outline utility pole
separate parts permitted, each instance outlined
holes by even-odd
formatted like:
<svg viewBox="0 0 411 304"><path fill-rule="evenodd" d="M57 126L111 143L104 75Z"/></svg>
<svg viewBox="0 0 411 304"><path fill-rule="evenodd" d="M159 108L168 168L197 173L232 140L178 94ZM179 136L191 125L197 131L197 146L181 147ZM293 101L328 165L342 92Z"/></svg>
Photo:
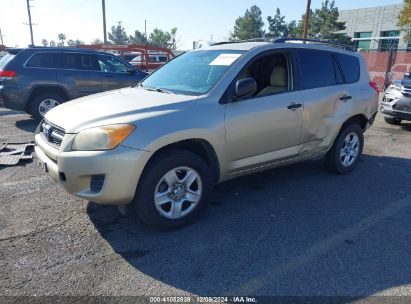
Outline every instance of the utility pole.
<svg viewBox="0 0 411 304"><path fill-rule="evenodd" d="M146 44L148 40L147 33L147 22L145 19L145 34Z"/></svg>
<svg viewBox="0 0 411 304"><path fill-rule="evenodd" d="M0 37L1 45L4 45L2 32L1 31L1 27L0 30Z"/></svg>
<svg viewBox="0 0 411 304"><path fill-rule="evenodd" d="M102 0L102 4L103 20L103 34L104 32L103 37L104 43L106 46L107 42L107 38L106 25L106 21L105 4L105 0Z"/></svg>
<svg viewBox="0 0 411 304"><path fill-rule="evenodd" d="M305 39L307 38L309 23L310 16L310 12L311 0L307 0L307 4L305 17L304 24L304 29L303 38Z"/></svg>
<svg viewBox="0 0 411 304"><path fill-rule="evenodd" d="M30 0L26 0L27 4L27 8L29 20L30 31L31 39L31 45L34 46L33 32L32 25L31 17L30 6Z"/></svg>

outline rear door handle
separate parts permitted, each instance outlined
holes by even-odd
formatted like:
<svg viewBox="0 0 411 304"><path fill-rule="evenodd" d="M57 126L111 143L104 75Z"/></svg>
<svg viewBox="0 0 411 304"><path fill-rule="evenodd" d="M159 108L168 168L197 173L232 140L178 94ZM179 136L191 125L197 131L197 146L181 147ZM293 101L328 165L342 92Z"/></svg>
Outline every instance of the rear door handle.
<svg viewBox="0 0 411 304"><path fill-rule="evenodd" d="M302 104L301 103L297 103L293 102L287 106L287 109L294 110L298 109L298 108L302 107Z"/></svg>
<svg viewBox="0 0 411 304"><path fill-rule="evenodd" d="M352 99L352 96L348 95L345 95L339 98L341 99L339 100L343 101L347 101Z"/></svg>

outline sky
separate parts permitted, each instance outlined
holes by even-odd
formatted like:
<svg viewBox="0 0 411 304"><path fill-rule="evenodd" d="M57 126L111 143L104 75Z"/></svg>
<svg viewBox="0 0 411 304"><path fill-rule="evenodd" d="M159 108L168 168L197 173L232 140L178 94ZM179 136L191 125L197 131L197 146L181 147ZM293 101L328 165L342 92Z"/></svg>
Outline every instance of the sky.
<svg viewBox="0 0 411 304"><path fill-rule="evenodd" d="M266 20L267 16L274 15L276 8L280 8L282 14L286 16L287 21L300 19L305 10L307 0L177 0L158 0L154 1L130 0L106 0L106 13L107 31L120 20L130 36L135 30L144 31L144 23L147 19L147 32L150 33L155 27L168 31L173 27L177 27L177 45L180 50L191 50L193 41L200 40L212 40L219 41L226 40L233 29L236 18L244 14L245 10L253 5L259 6L262 11L266 28L268 24ZM31 0L31 11L33 27L35 45L41 45L42 39L58 41L58 33L64 33L68 39L78 39L88 43L97 38L103 40L103 34L101 0ZM26 0L0 0L0 27L5 45L24 47L30 44L30 35L28 23ZM341 10L345 9L369 7L402 3L402 0L336 0L336 6ZM311 9L319 8L323 0L312 0Z"/></svg>

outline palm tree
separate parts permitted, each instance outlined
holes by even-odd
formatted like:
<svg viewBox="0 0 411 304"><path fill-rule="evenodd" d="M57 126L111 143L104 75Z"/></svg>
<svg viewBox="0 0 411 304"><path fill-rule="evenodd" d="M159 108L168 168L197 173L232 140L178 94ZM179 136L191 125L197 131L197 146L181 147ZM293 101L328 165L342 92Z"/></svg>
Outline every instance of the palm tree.
<svg viewBox="0 0 411 304"><path fill-rule="evenodd" d="M64 45L64 43L66 39L66 35L64 33L60 33L59 35L58 33L58 38L60 41L61 45Z"/></svg>

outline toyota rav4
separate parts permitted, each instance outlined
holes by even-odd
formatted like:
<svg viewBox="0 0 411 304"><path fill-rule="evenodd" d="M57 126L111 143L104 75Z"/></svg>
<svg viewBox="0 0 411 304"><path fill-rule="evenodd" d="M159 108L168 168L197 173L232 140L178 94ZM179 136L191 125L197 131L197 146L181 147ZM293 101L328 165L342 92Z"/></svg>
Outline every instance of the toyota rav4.
<svg viewBox="0 0 411 304"><path fill-rule="evenodd" d="M70 193L90 201L105 204L126 205L132 203L139 217L149 225L164 229L171 229L183 226L195 220L208 202L213 185L239 176L315 158L324 158L328 168L339 174L345 174L353 170L357 164L363 149L364 141L363 133L372 125L378 109L378 99L375 84L370 82L366 64L361 54L318 42L296 43L284 39L270 42L223 43L185 53L166 64L148 77L138 86L98 94L67 102L47 112L37 131L35 151L42 167Z"/></svg>

